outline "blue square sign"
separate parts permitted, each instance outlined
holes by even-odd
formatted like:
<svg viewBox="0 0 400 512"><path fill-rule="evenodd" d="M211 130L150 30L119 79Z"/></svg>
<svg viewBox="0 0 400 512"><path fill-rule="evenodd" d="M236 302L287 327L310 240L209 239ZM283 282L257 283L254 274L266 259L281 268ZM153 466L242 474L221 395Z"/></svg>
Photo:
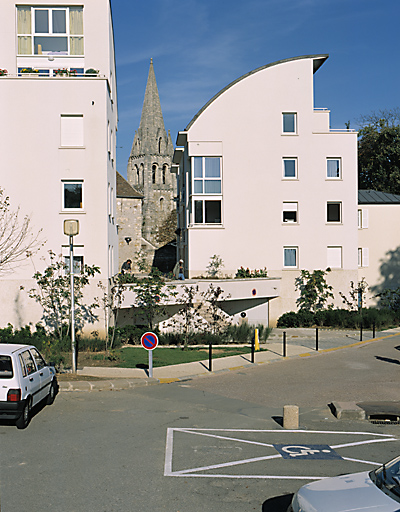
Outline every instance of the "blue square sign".
<svg viewBox="0 0 400 512"><path fill-rule="evenodd" d="M292 459L296 460L301 459L342 459L342 457L333 449L328 445L303 445L273 444L274 448L279 452L284 459Z"/></svg>

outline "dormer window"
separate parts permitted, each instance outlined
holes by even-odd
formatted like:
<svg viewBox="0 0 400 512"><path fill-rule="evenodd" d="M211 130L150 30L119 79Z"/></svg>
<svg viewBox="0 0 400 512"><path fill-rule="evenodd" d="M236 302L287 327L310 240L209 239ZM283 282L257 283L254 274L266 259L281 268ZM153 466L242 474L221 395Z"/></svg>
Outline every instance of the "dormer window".
<svg viewBox="0 0 400 512"><path fill-rule="evenodd" d="M83 36L83 7L40 7L18 6L17 11L18 49L18 55L84 55Z"/></svg>

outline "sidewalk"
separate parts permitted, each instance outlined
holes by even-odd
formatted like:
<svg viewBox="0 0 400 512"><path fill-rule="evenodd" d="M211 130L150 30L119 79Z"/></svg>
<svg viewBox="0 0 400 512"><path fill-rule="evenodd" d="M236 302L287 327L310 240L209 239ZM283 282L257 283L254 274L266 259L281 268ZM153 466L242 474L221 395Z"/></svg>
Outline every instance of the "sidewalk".
<svg viewBox="0 0 400 512"><path fill-rule="evenodd" d="M142 386L186 380L201 375L211 375L217 372L230 371L261 364L271 363L283 360L283 332L286 332L286 357L307 357L362 344L372 341L372 331L363 331L363 341L360 341L360 331L351 330L342 331L322 329L318 330L319 348L316 352L316 329L292 329L273 329L267 342L260 345L268 351L255 352L255 363L251 363L251 353L229 357L213 359L211 373L208 368L209 362L206 360L156 368L153 369L153 378L149 378L147 370L136 368L117 368L85 367L77 371L78 375L97 378L96 380L60 381L60 391L101 391L127 389ZM374 342L400 333L400 328L375 333Z"/></svg>

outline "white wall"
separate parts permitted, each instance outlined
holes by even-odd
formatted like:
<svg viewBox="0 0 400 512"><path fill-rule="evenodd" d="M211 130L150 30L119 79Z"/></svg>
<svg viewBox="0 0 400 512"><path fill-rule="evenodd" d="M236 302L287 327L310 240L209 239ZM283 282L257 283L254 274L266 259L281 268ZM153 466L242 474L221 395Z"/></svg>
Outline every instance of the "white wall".
<svg viewBox="0 0 400 512"><path fill-rule="evenodd" d="M2 48L2 67L8 69L9 75L0 79L0 107L2 114L0 124L0 148L2 155L2 165L0 185L10 197L12 208L21 207L21 216L30 215L34 232L43 229L40 237L47 242L39 253L8 275L0 276L1 287L8 292L0 294L0 325L4 327L9 322L18 327L40 320L40 309L19 290L21 282L28 290L34 283L31 278L35 270L43 270L48 263L47 251L51 250L60 255L69 238L63 234L63 220L72 218L80 221L80 234L73 239L76 246L83 246L84 263L101 267L101 278L107 285L109 276L118 271L118 240L116 228L115 136L108 147L109 129L116 135L117 113L114 54L109 0L71 1L68 5L84 5L84 31L85 43L84 68L92 67L100 71L100 77L90 78L17 76L16 44L16 2L2 0L0 11L5 29L0 32L0 44ZM66 148L60 146L60 114L83 114L84 143L82 147ZM79 211L62 211L62 180L83 180L83 209ZM46 56L24 56L25 66L38 67L37 59L42 59L42 68L53 65ZM100 294L95 282L87 293L92 297ZM109 246L114 247L114 260L110 268ZM68 67L77 66L75 57L69 57ZM53 0L48 5L67 5L59 0ZM68 58L56 57L56 66ZM47 5L42 1L30 5ZM95 328L102 330L103 321Z"/></svg>
<svg viewBox="0 0 400 512"><path fill-rule="evenodd" d="M285 310L296 309L293 281L301 269L325 269L327 265L327 246L342 246L343 268L348 277L357 275L357 134L347 131L329 132L329 111L313 111L313 58L300 58L264 68L240 80L219 95L195 120L187 131L187 144L184 163L188 170L191 156L196 153L193 148L204 148L203 156L208 156L210 142L217 143L222 149L223 175L223 225L188 225L189 254L186 258L190 277L204 272L211 256L217 253L225 261L225 273L233 275L241 265L252 269L268 267L270 276L282 277L281 298L271 301L271 321ZM286 245L299 247L299 264L296 270L283 270L283 249ZM335 225L326 223L326 201L342 201L342 223ZM282 157L298 157L298 179L289 181L282 178ZM333 181L326 178L326 157L340 157L342 162L342 179ZM296 135L282 134L282 112L297 112L298 130ZM298 202L298 224L282 223L283 201Z"/></svg>

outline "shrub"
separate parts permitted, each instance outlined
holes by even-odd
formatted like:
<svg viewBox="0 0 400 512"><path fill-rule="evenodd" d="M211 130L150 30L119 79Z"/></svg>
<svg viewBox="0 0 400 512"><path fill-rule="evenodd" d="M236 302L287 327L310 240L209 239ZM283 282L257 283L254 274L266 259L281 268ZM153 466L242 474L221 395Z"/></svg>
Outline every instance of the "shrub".
<svg viewBox="0 0 400 512"><path fill-rule="evenodd" d="M299 327L300 325L298 317L296 313L297 312L292 311L291 312L285 313L278 319L277 323L277 327L288 327L286 328L295 327Z"/></svg>

